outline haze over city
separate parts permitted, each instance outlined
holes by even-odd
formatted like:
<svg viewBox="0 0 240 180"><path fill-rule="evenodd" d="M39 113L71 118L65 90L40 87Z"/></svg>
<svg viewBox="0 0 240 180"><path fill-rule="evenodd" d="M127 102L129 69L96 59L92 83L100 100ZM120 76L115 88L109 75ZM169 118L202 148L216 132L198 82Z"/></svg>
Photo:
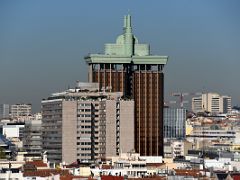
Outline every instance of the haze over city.
<svg viewBox="0 0 240 180"><path fill-rule="evenodd" d="M165 74L165 100L170 99L171 92L188 92L211 91L232 96L233 105L238 105L240 100L239 92L240 86L238 82L239 71L240 43L239 1L235 0L192 1L188 0L178 1L125 1L18 1L14 2L6 1L0 1L0 103L16 103L20 102L33 103L33 111L40 111L40 105L41 99L47 97L51 93L64 90L69 86L74 87L76 80L87 81L87 66L83 57L89 53L103 53L105 43L114 43L117 36L122 33L122 22L123 16L129 13L132 17L133 32L137 36L140 43L147 43L151 45L151 53L153 54L169 56L169 60L164 70Z"/></svg>

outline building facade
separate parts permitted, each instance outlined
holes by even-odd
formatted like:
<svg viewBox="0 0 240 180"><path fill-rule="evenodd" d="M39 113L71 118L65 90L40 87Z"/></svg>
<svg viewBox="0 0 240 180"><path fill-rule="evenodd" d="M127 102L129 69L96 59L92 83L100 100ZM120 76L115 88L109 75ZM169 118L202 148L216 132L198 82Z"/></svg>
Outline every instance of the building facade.
<svg viewBox="0 0 240 180"><path fill-rule="evenodd" d="M9 118L10 108L9 104L0 104L0 119L5 118Z"/></svg>
<svg viewBox="0 0 240 180"><path fill-rule="evenodd" d="M2 136L3 135L7 138L11 139L12 138L19 138L21 141L23 138L23 134L25 125L24 123L12 122L8 122L10 123L2 124L0 127L0 132L2 132Z"/></svg>
<svg viewBox="0 0 240 180"><path fill-rule="evenodd" d="M150 48L148 44L140 44L132 32L131 21L131 15L124 16L123 34L118 37L115 44L105 44L105 54L91 54L85 57L87 63L89 68L89 75L88 73L89 82L99 82L99 90L102 90L112 92L123 92L124 97L130 97L134 99L135 103L135 150L142 155L157 156L163 155L163 116L164 80L163 67L167 62L168 56L156 56L150 55Z"/></svg>
<svg viewBox="0 0 240 180"><path fill-rule="evenodd" d="M31 114L32 105L30 104L13 104L15 105L11 105L11 117L13 118L17 118L23 116L30 116Z"/></svg>
<svg viewBox="0 0 240 180"><path fill-rule="evenodd" d="M134 149L134 101L129 99L125 100L121 99L120 93L108 93L92 91L87 92L86 90L76 89L54 94L46 100L42 100L42 116L43 138L43 151L47 151L49 162L62 162L71 163L77 160L84 161L93 161L97 159L104 159L110 156L117 155L121 152L127 152Z"/></svg>
<svg viewBox="0 0 240 180"><path fill-rule="evenodd" d="M23 146L24 148L29 154L38 156L41 155L42 151L42 121L40 120L29 120L25 121L25 126L23 134Z"/></svg>
<svg viewBox="0 0 240 180"><path fill-rule="evenodd" d="M164 138L175 139L185 139L186 135L186 109L182 108L171 108L165 107L164 110Z"/></svg>
<svg viewBox="0 0 240 180"><path fill-rule="evenodd" d="M197 113L198 112L202 112L207 111L213 114L223 113L227 113L231 111L232 107L231 102L231 97L229 96L222 96L216 93L205 93L198 97L193 97L192 100L192 108L193 112Z"/></svg>

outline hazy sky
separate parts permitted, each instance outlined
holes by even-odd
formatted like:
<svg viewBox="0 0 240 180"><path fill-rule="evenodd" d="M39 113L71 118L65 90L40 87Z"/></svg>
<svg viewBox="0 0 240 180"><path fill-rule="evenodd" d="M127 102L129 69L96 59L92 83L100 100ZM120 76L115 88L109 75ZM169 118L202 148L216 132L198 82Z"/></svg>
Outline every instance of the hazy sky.
<svg viewBox="0 0 240 180"><path fill-rule="evenodd" d="M32 103L35 111L40 111L40 100L47 97L52 93L66 89L69 85L74 87L76 80L87 81L87 68L83 57L89 53L99 53L104 51L104 43L113 43L118 35L122 33L123 18L129 11L132 16L133 32L138 38L140 43L150 43L152 54L167 55L171 58L165 68L165 96L168 101L171 92L193 92L210 91L229 95L233 97L233 105L240 104L240 85L239 81L240 55L240 0L201 0L197 1L189 0L122 0L118 1L110 0L80 0L62 1L56 0L24 1L16 1L0 0L0 103Z"/></svg>

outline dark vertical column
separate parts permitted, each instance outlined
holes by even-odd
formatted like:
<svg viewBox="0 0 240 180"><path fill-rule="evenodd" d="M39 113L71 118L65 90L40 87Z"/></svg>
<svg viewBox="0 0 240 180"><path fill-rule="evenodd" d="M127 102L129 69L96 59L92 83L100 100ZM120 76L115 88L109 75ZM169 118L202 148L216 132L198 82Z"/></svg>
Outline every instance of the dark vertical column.
<svg viewBox="0 0 240 180"><path fill-rule="evenodd" d="M109 91L112 92L112 64L110 62L110 68L109 66L110 70L109 75L110 73L109 82L109 89L110 87Z"/></svg>
<svg viewBox="0 0 240 180"><path fill-rule="evenodd" d="M140 65L136 65L137 67L137 68L133 73L133 78L132 82L133 90L133 94L135 105L135 141L135 148L136 152L140 153L141 155L143 150L141 149L142 137L142 124L141 117L142 119L141 98L141 91L142 87L141 82L141 74Z"/></svg>
<svg viewBox="0 0 240 180"><path fill-rule="evenodd" d="M164 151L163 147L164 141L163 142L164 137L163 126L163 107L164 103L163 105L164 99L164 74L162 72L158 72L159 80L159 85L158 90L159 88L158 100L159 108L158 106L159 116L159 122L158 129L159 127L159 132L158 139L159 137L158 143L159 141L158 150L158 154L161 156L165 155L164 154L163 149ZM162 71L162 66L161 69Z"/></svg>
<svg viewBox="0 0 240 180"><path fill-rule="evenodd" d="M144 86L142 96L143 94L144 101L143 105L144 111L144 135L143 133L144 139L144 153L146 156L149 152L150 147L151 148L149 145L149 144L151 140L149 139L148 122L148 115L147 117L148 108L149 108L147 104L148 97L147 92L147 83L148 85L147 76L147 69L146 65L144 65L143 76L144 76L143 81Z"/></svg>

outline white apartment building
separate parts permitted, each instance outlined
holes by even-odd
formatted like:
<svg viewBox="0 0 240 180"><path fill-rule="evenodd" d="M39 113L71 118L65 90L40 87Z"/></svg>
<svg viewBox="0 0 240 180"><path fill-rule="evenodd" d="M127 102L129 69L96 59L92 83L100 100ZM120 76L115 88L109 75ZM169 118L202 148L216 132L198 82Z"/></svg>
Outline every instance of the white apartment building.
<svg viewBox="0 0 240 180"><path fill-rule="evenodd" d="M31 115L32 105L30 104L13 104L15 105L11 105L11 117L13 118L17 118L23 116L29 116Z"/></svg>
<svg viewBox="0 0 240 180"><path fill-rule="evenodd" d="M134 149L134 101L129 99L125 100L121 99L121 93L100 92L96 92L96 89L90 91L79 87L76 89L70 89L61 93L55 93L46 100L42 100L42 116L43 138L43 151L47 152L49 161L58 163L60 162L71 163L77 160L82 161L91 161L117 155L121 152L127 152Z"/></svg>
<svg viewBox="0 0 240 180"><path fill-rule="evenodd" d="M231 97L229 96L222 96L216 93L205 93L198 97L193 97L192 100L192 108L193 112L197 113L198 112L202 112L207 111L213 114L223 113L227 113L231 111Z"/></svg>
<svg viewBox="0 0 240 180"><path fill-rule="evenodd" d="M0 126L0 129L2 129L2 134L7 138L18 138L22 139L23 138L23 134L24 128L25 127L24 123L6 123L8 124L4 124Z"/></svg>

